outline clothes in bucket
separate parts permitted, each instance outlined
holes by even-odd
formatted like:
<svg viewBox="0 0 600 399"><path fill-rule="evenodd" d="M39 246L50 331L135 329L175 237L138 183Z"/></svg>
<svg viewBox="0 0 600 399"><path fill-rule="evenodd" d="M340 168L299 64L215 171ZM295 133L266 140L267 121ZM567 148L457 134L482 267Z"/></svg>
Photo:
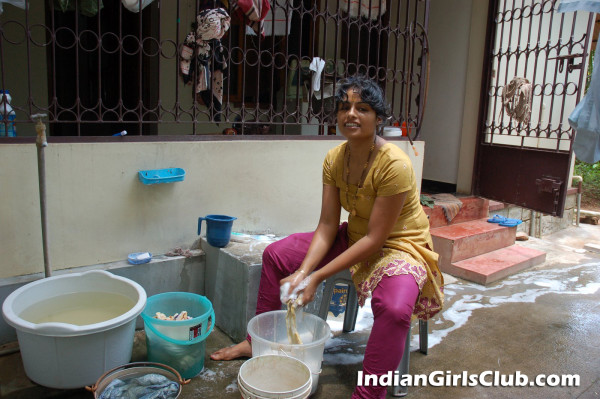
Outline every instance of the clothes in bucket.
<svg viewBox="0 0 600 399"><path fill-rule="evenodd" d="M206 339L213 329L215 322L215 314L211 302L205 297L197 294L184 292L168 292L149 297L145 308L141 315L144 322L146 337L147 357L150 362L162 363L172 367L180 373L182 377L187 379L196 376L203 370L206 344ZM181 314L185 310L190 318L175 320L165 320L156 318L157 313L167 315Z"/></svg>
<svg viewBox="0 0 600 399"><path fill-rule="evenodd" d="M297 359L283 355L262 355L250 359L243 363L238 374L238 386L243 398L248 399L278 398L279 399L294 399L307 398L311 392L311 374L310 370L306 364Z"/></svg>
<svg viewBox="0 0 600 399"><path fill-rule="evenodd" d="M178 372L171 367L164 364L149 362L135 362L113 368L98 378L95 384L91 386L86 386L86 390L91 391L96 399L120 399L126 397L175 399L179 397L183 385L188 384L191 380L184 380Z"/></svg>
<svg viewBox="0 0 600 399"><path fill-rule="evenodd" d="M253 357L268 355L285 355L301 361L309 367L312 381L310 394L314 394L317 389L319 376L321 368L325 343L331 334L328 324L322 319L315 315L301 311L296 312L296 325L302 344L289 344L286 322L287 311L283 310L264 312L252 318L248 324L248 332L251 338L252 352Z"/></svg>
<svg viewBox="0 0 600 399"><path fill-rule="evenodd" d="M237 218L225 215L206 215L208 216L198 218L198 225L197 234L201 235L201 224L204 219L206 222L207 228L206 239L210 245L221 248L226 246L230 241L233 222Z"/></svg>

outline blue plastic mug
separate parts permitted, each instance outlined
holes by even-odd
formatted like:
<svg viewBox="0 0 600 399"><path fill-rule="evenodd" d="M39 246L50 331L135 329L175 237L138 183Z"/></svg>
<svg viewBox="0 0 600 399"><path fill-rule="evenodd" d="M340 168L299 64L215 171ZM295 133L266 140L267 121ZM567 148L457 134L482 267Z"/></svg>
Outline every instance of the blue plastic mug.
<svg viewBox="0 0 600 399"><path fill-rule="evenodd" d="M226 246L230 240L233 221L237 219L237 218L225 215L206 215L208 216L198 218L198 235L201 235L201 224L204 219L206 222L207 228L206 239L210 245L221 248Z"/></svg>

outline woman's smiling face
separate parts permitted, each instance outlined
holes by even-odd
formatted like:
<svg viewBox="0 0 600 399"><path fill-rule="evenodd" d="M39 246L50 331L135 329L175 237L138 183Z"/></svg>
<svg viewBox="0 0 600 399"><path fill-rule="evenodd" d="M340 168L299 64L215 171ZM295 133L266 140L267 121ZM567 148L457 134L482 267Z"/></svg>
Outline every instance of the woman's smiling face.
<svg viewBox="0 0 600 399"><path fill-rule="evenodd" d="M361 95L352 88L347 91L347 97L344 101L340 102L337 112L337 118L338 128L346 139L363 139L372 138L376 131L377 125L380 120L377 116L375 110L367 103L362 101Z"/></svg>

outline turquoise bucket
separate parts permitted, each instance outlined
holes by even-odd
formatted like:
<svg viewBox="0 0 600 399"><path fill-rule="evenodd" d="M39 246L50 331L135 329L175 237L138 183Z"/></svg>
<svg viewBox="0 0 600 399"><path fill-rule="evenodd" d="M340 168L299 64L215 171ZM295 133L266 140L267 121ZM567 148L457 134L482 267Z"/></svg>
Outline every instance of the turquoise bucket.
<svg viewBox="0 0 600 399"><path fill-rule="evenodd" d="M210 245L221 248L226 246L230 240L233 222L237 218L225 215L208 215L205 217L198 217L198 235L201 235L201 224L204 219L206 221L207 227L206 239Z"/></svg>
<svg viewBox="0 0 600 399"><path fill-rule="evenodd" d="M183 378L188 379L197 375L203 370L205 357L206 339L213 329L215 322L215 314L211 303L206 297L196 294L184 292L168 292L152 296L147 299L146 307L141 314L145 328L147 353L148 361L165 364L177 370ZM169 316L183 311L187 311L192 318L188 320L162 320L154 318L157 311Z"/></svg>

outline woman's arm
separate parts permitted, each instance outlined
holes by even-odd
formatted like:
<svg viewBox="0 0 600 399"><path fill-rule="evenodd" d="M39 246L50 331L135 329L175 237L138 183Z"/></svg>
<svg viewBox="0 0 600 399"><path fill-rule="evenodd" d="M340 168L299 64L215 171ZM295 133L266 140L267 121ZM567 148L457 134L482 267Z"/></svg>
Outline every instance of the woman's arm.
<svg viewBox="0 0 600 399"><path fill-rule="evenodd" d="M312 272L325 256L335 241L339 226L341 210L341 205L339 195L339 190L337 187L323 184L322 207L319 221L308 250L303 261L298 269L295 273L281 281L281 283L290 282L290 292L305 278Z"/></svg>
<svg viewBox="0 0 600 399"><path fill-rule="evenodd" d="M345 251L329 263L319 270L312 274L310 283L304 291L303 303L307 303L313 300L316 289L323 280L366 259L378 250L382 248L386 240L390 234L400 214L408 192L404 192L395 195L376 198L374 204L369 221L367 229L367 234Z"/></svg>

